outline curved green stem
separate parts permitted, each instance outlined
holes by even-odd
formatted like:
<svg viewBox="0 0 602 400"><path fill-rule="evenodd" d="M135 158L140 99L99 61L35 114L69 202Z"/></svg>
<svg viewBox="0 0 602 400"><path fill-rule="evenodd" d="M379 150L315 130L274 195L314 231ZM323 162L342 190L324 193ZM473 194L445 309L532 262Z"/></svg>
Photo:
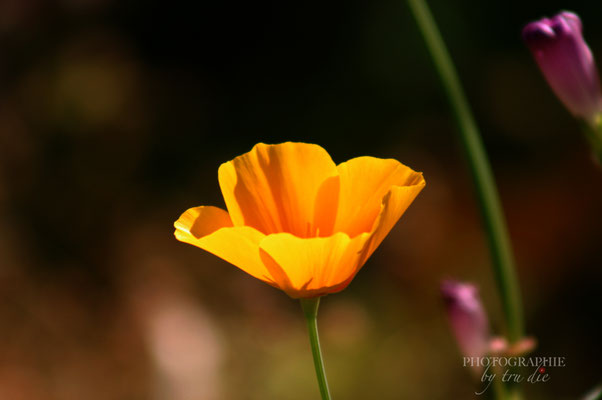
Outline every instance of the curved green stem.
<svg viewBox="0 0 602 400"><path fill-rule="evenodd" d="M320 297L305 299L301 299L301 304L307 324L313 358L320 392L322 400L331 400L320 346L317 324L317 313L320 301Z"/></svg>
<svg viewBox="0 0 602 400"><path fill-rule="evenodd" d="M515 271L513 254L492 171L477 128L454 66L425 0L407 0L432 57L457 121L462 145L465 151L476 192L492 257L493 268L503 308L509 342L515 342L523 337L523 321L521 297Z"/></svg>

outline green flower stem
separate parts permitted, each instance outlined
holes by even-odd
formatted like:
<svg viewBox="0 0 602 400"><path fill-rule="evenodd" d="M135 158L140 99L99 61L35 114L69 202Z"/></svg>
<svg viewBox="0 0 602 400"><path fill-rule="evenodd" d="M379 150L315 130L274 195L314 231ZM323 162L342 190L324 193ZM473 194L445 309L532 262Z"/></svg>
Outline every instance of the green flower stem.
<svg viewBox="0 0 602 400"><path fill-rule="evenodd" d="M513 253L492 172L480 135L453 64L426 2L422 0L407 0L420 29L433 60L456 118L460 134L461 142L465 152L476 191L492 257L494 273L501 299L506 325L508 339L511 344L523 338L523 318L520 292L515 272Z"/></svg>
<svg viewBox="0 0 602 400"><path fill-rule="evenodd" d="M598 387L594 389L583 398L583 400L602 400L602 386L598 386Z"/></svg>
<svg viewBox="0 0 602 400"><path fill-rule="evenodd" d="M582 128L586 137L591 145L594 155L599 165L602 166L602 113L596 117L594 122L589 124L585 123L582 124Z"/></svg>
<svg viewBox="0 0 602 400"><path fill-rule="evenodd" d="M317 314L320 300L320 296L315 298L301 299L301 304L306 321L308 329L312 353L320 392L322 400L331 400L320 346L317 323Z"/></svg>
<svg viewBox="0 0 602 400"><path fill-rule="evenodd" d="M493 382L494 398L496 399L507 399L508 397L507 391L505 385L501 380L498 375L496 378L495 377Z"/></svg>

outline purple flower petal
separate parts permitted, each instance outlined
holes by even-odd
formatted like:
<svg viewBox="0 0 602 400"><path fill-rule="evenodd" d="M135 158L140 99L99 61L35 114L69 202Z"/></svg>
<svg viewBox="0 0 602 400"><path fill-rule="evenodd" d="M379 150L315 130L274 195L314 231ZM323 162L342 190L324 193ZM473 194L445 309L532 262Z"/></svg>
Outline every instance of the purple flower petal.
<svg viewBox="0 0 602 400"><path fill-rule="evenodd" d="M458 344L463 354L468 357L482 357L488 352L490 337L490 333L488 319L485 311L482 305L477 288L471 284L452 281L444 281L441 285L441 293L445 302L449 322Z"/></svg>
<svg viewBox="0 0 602 400"><path fill-rule="evenodd" d="M590 124L602 110L602 97L597 69L591 52L583 38L581 21L576 14L564 11L550 19L546 18L527 24L522 31L523 38L533 55L547 81L557 96L574 116L587 120Z"/></svg>

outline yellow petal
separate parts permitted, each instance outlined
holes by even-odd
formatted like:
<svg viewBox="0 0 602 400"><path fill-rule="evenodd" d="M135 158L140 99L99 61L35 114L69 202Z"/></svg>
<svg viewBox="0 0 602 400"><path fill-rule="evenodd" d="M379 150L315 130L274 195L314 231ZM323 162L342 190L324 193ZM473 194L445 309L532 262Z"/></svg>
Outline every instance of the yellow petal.
<svg viewBox="0 0 602 400"><path fill-rule="evenodd" d="M261 260L259 250L259 244L265 236L260 232L250 227L232 227L232 222L227 212L217 207L201 207L188 209L175 223L175 235L178 240L194 245L215 255L236 266L251 275L267 283L274 285L273 279Z"/></svg>
<svg viewBox="0 0 602 400"><path fill-rule="evenodd" d="M227 212L217 207L207 206L201 206L199 207L191 208L184 212L174 224L176 230L175 235L180 241L179 235L186 235L198 238L208 235L221 228L234 226Z"/></svg>
<svg viewBox="0 0 602 400"><path fill-rule="evenodd" d="M357 236L352 239L344 233L337 233L332 236L324 238L300 238L287 233L268 235L260 242L261 257L278 286L293 298L307 298L337 292L345 288L353 278L362 265L361 261L366 259L363 254L367 249L366 245L370 237L368 233Z"/></svg>
<svg viewBox="0 0 602 400"><path fill-rule="evenodd" d="M367 259L381 243L409 206L424 187L425 182L421 175L420 180L417 184L409 186L393 186L383 199L381 210L374 224L374 228L367 250L364 255Z"/></svg>
<svg viewBox="0 0 602 400"><path fill-rule="evenodd" d="M338 212L334 232L345 232L352 237L361 233L372 231L374 223L380 211L383 198L393 186L410 187L417 185L424 181L422 175L393 159L382 159L370 157L359 157L340 164L338 168L340 176L340 191Z"/></svg>
<svg viewBox="0 0 602 400"><path fill-rule="evenodd" d="M322 187L322 193L332 193L331 185L322 186L328 178L337 176L337 168L326 151L318 145L289 142L277 145L257 144L250 152L221 165L218 176L222 193L234 226L250 226L266 234L282 232L288 232L300 237L316 236L320 226L332 226L333 214L320 212L316 208L316 201ZM336 208L336 198L334 202Z"/></svg>
<svg viewBox="0 0 602 400"><path fill-rule="evenodd" d="M331 236L334 232L334 226L336 219L339 204L340 184L340 178L338 175L327 178L320 187L315 201L314 216L315 237L326 237Z"/></svg>

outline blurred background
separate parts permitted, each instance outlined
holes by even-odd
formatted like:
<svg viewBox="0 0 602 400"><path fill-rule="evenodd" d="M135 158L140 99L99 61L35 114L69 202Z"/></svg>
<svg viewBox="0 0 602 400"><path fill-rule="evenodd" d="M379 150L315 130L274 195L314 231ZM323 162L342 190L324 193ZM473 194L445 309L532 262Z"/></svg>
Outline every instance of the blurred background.
<svg viewBox="0 0 602 400"><path fill-rule="evenodd" d="M447 104L405 1L183 2L92 0L0 0L0 399L15 400L211 400L318 399L318 391L299 303L209 254L173 239L173 222L190 206L223 204L217 180L218 165L249 150L257 142L309 141L324 146L337 163L361 155L395 158L425 174L428 185L346 291L323 299L319 318L326 364L334 399L346 399L450 399L474 399L475 386L450 333L437 287L443 277L477 282L495 330L502 331L500 311L472 189ZM431 6L455 61L480 124L498 182L516 252L529 332L540 340L535 356L566 356L567 367L550 371L551 381L526 387L528 399L577 399L600 381L602 351L599 340L602 218L602 169L595 167L578 125L550 92L519 36L524 23L569 7L582 16L586 38L596 56L602 60L602 4L590 1L431 1Z"/></svg>

